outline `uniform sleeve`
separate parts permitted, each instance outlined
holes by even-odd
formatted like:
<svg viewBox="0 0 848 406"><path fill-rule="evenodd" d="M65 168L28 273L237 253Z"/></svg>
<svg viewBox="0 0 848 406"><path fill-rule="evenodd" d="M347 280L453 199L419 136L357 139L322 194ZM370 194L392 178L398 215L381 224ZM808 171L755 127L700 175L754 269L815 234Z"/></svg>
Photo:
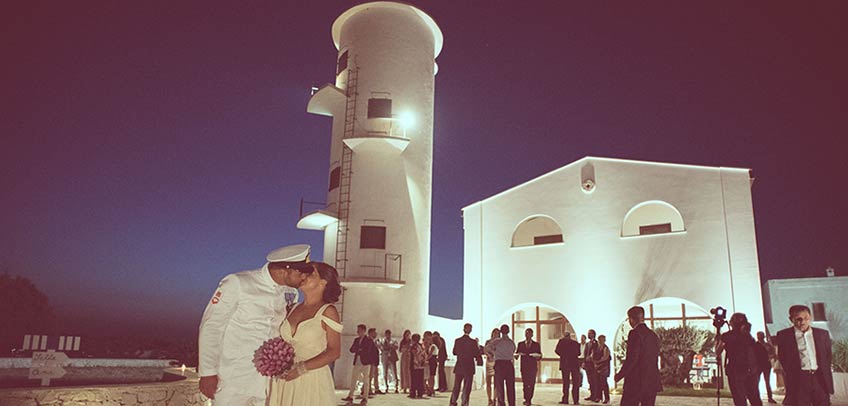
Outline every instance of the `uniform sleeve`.
<svg viewBox="0 0 848 406"><path fill-rule="evenodd" d="M221 282L207 305L201 321L199 335L199 359L198 372L200 376L210 376L218 374L220 356L222 351L223 334L237 306L240 294L240 283L236 275L228 275Z"/></svg>

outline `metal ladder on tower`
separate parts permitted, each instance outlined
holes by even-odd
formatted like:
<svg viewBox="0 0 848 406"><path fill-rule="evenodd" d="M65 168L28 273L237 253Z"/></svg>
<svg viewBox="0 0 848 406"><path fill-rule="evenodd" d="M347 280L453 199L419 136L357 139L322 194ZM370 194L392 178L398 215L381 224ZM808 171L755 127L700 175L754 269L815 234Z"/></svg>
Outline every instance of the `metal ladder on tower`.
<svg viewBox="0 0 848 406"><path fill-rule="evenodd" d="M341 278L346 279L347 257L347 249L349 229L348 221L350 206L350 195L353 151L342 141L342 155L340 163L340 176L338 210L338 222L336 244L336 268ZM354 136L356 117L357 85L358 67L352 66L348 69L347 94L345 109L345 118L343 136L343 140ZM340 316L343 316L344 288L337 306Z"/></svg>

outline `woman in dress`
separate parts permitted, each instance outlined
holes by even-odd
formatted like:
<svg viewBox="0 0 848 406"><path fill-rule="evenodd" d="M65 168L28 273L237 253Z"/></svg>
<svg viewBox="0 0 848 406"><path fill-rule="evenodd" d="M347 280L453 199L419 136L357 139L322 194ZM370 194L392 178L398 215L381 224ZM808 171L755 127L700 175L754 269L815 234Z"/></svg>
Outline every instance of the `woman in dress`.
<svg viewBox="0 0 848 406"><path fill-rule="evenodd" d="M600 353L600 357L595 359L595 367L598 378L599 391L603 398L602 404L608 404L610 400L609 384L608 380L610 375L611 367L611 353L609 348L606 344L606 339L605 335L600 335L598 338L598 349Z"/></svg>
<svg viewBox="0 0 848 406"><path fill-rule="evenodd" d="M494 354L492 344L495 339L500 338L500 330L496 328L492 331L490 339L484 344L484 353L486 358L485 365L485 375L486 389L488 401L488 405L491 406L494 404L494 400L492 390L492 385L494 374Z"/></svg>
<svg viewBox="0 0 848 406"><path fill-rule="evenodd" d="M404 393L408 393L411 381L411 355L410 351L411 343L411 334L410 330L405 330L403 333L402 339L400 343L401 361L400 368L401 369L400 378L401 387Z"/></svg>
<svg viewBox="0 0 848 406"><path fill-rule="evenodd" d="M337 301L341 293L337 270L325 263L313 262L313 271L300 287L305 297L304 302L293 307L279 328L281 337L293 346L295 353L295 365L282 377L272 378L269 406L299 406L303 405L328 406L336 406L337 402L334 389L334 381L328 365L340 357L340 342L342 327L338 312L332 304Z"/></svg>

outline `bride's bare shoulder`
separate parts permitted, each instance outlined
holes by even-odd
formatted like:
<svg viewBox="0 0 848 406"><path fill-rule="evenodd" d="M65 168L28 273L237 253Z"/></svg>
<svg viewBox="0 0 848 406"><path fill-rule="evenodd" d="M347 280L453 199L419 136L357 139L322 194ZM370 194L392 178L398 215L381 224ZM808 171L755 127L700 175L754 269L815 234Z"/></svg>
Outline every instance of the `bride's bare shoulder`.
<svg viewBox="0 0 848 406"><path fill-rule="evenodd" d="M322 314L326 317L334 321L339 322L340 322L340 317L338 311L335 306L331 304L331 305L327 306L327 307Z"/></svg>

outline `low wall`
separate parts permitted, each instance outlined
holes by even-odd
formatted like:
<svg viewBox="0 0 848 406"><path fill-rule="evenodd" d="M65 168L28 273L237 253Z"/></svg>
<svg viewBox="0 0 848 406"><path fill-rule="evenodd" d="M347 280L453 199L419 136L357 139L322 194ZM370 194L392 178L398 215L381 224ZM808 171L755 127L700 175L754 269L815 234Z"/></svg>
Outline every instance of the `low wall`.
<svg viewBox="0 0 848 406"><path fill-rule="evenodd" d="M62 378L51 380L55 386L97 384L110 384L152 382L162 381L164 369L169 368L171 360L117 359L85 358L74 358L61 365L66 372ZM4 383L0 387L29 386L27 382L33 382L28 379L31 362L31 358L0 358L0 382Z"/></svg>
<svg viewBox="0 0 848 406"><path fill-rule="evenodd" d="M197 405L206 405L207 403L198 390L198 378L193 372L186 370L185 374L186 378L178 381L137 384L81 386L75 387L44 387L9 389L0 389L0 405L7 406L62 406L107 405L111 406L128 405L164 405L168 406ZM165 372L177 375L181 374L180 369L169 369Z"/></svg>

